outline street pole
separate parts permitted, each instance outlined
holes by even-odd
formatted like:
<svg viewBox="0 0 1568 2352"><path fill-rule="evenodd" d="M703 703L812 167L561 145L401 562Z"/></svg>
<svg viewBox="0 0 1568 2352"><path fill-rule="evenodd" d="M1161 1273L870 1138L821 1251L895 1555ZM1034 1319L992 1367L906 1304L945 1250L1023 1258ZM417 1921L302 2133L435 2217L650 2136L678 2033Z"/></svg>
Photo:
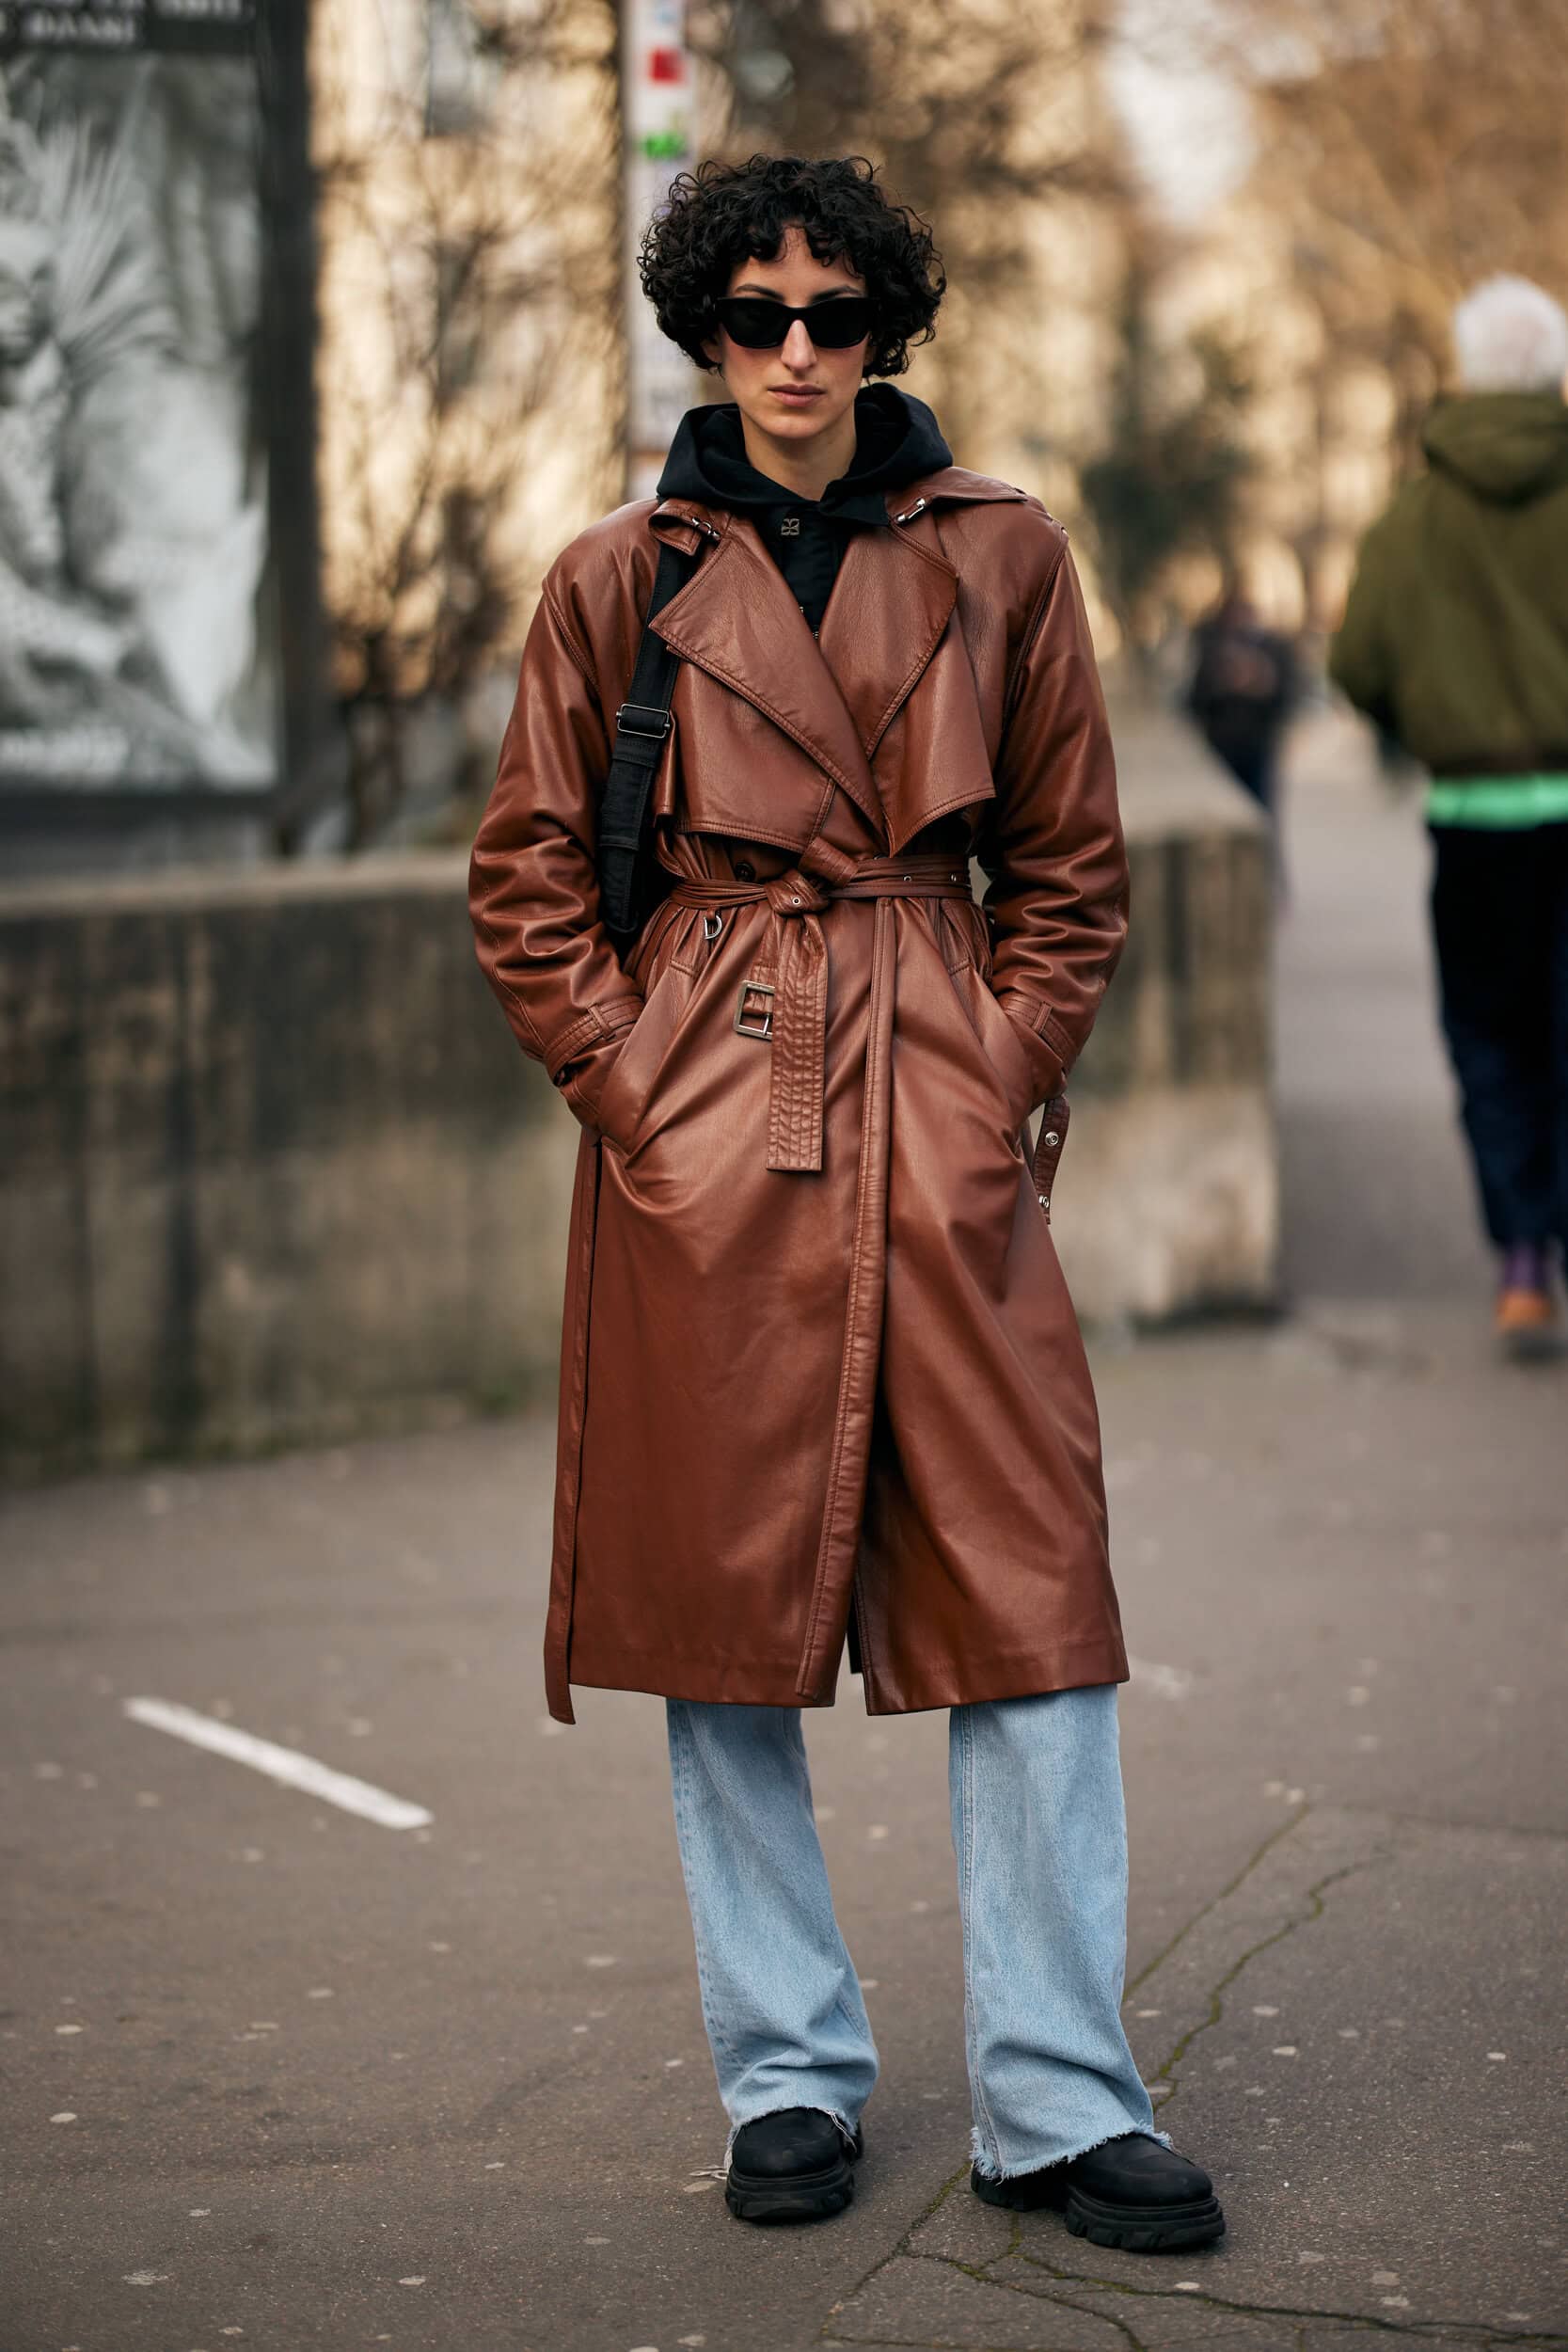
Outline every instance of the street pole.
<svg viewBox="0 0 1568 2352"><path fill-rule="evenodd" d="M693 76L685 37L684 0L623 0L621 54L624 143L625 302L627 372L626 431L626 491L629 499L650 496L682 413L700 398L698 376L678 347L661 334L639 283L636 256L643 228L664 197L670 181L692 157Z"/></svg>

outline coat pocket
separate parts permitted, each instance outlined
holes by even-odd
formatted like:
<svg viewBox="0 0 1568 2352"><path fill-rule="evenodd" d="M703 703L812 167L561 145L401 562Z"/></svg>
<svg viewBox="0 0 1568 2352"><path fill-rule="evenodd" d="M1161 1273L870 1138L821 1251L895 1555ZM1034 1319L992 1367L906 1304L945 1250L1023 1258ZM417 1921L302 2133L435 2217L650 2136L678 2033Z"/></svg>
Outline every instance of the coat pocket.
<svg viewBox="0 0 1568 2352"><path fill-rule="evenodd" d="M695 985L695 975L673 961L657 977L639 1016L629 1031L600 1092L596 1123L605 1138L625 1154L632 1149L659 1069L680 1025Z"/></svg>
<svg viewBox="0 0 1568 2352"><path fill-rule="evenodd" d="M1005 1090L1014 1132L1024 1125L1034 1106L1035 1084L1033 1067L1025 1044L1007 1011L983 981L977 991L983 1013L981 1041Z"/></svg>
<svg viewBox="0 0 1568 2352"><path fill-rule="evenodd" d="M1006 1011L991 991L980 967L968 961L948 967L949 978L981 1054L998 1088L1005 1106L1007 1132L1015 1136L1023 1126L1035 1104L1034 1073L1026 1045Z"/></svg>
<svg viewBox="0 0 1568 2352"><path fill-rule="evenodd" d="M596 1123L602 1136L625 1157L636 1148L674 1047L708 981L728 935L728 919L666 901L665 913L673 916L648 954L645 1002L601 1089Z"/></svg>

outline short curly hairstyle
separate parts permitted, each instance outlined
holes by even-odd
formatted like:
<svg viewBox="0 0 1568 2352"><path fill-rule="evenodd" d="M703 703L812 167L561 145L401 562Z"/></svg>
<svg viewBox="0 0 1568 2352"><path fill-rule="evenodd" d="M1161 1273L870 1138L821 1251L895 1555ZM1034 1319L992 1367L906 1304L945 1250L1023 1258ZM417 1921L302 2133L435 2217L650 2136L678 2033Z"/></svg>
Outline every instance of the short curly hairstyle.
<svg viewBox="0 0 1568 2352"><path fill-rule="evenodd" d="M724 295L736 267L749 259L776 260L788 225L800 224L817 261L845 260L864 279L874 310L864 374L890 376L905 372L911 343L929 341L946 283L929 228L911 209L893 201L864 156L820 160L757 154L737 165L710 158L673 181L666 202L646 228L639 256L641 280L661 329L701 368L716 367L702 347L718 333L717 302Z"/></svg>

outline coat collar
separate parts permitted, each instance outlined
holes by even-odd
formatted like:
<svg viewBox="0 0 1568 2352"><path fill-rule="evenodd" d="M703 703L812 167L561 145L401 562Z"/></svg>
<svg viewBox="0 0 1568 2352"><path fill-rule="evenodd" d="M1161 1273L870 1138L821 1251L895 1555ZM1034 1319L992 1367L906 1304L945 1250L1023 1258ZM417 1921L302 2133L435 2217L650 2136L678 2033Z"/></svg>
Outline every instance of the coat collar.
<svg viewBox="0 0 1568 2352"><path fill-rule="evenodd" d="M889 520L903 526L921 511L942 504L1015 502L1024 501L1027 494L1018 487L957 466L948 466L910 483L887 498Z"/></svg>
<svg viewBox="0 0 1568 2352"><path fill-rule="evenodd" d="M954 612L958 579L922 516L940 504L1022 500L1022 491L959 468L945 467L887 496L888 530L863 529L851 535L817 641L812 634L778 567L748 517L687 499L665 500L649 517L654 532L692 551L709 543L693 575L656 617L654 628L672 650L740 695L792 738L856 803L884 841L913 829L884 805L870 768L879 745L930 661Z"/></svg>
<svg viewBox="0 0 1568 2352"><path fill-rule="evenodd" d="M888 521L902 528L919 513L939 504L1020 502L1028 495L1016 486L957 466L946 466L884 494ZM656 504L648 519L657 535L685 543L688 552L694 552L704 539L717 540L736 518L731 511L691 498L668 498Z"/></svg>

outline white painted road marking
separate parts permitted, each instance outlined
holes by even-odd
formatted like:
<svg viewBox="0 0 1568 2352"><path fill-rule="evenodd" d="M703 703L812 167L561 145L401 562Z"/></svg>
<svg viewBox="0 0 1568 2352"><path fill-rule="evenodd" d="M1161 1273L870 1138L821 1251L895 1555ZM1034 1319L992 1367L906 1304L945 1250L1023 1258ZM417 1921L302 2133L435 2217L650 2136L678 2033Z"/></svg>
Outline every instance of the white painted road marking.
<svg viewBox="0 0 1568 2352"><path fill-rule="evenodd" d="M411 1829L429 1824L435 1817L426 1809L396 1797L361 1779L339 1772L304 1754L249 1733L184 1706L150 1697L125 1699L123 1712L135 1721L245 1764L284 1785L294 1788L389 1829Z"/></svg>

